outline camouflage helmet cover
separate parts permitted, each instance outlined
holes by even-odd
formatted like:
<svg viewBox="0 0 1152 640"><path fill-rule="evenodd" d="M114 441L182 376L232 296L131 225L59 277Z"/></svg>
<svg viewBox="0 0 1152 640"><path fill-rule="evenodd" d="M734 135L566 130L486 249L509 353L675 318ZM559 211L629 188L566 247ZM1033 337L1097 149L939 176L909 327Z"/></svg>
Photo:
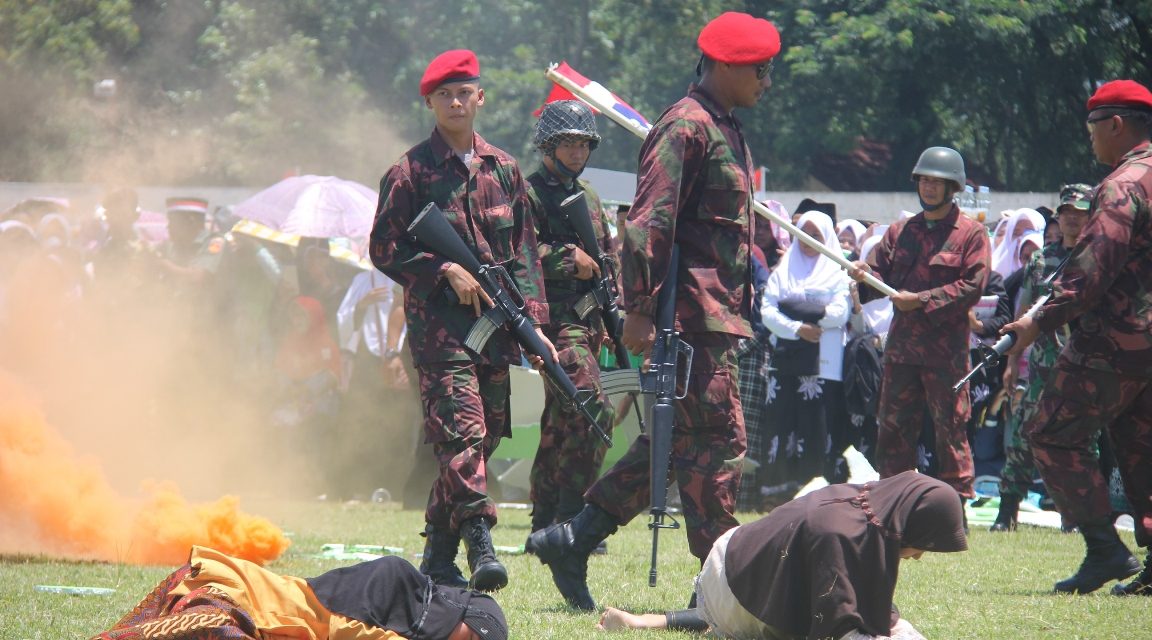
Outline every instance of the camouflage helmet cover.
<svg viewBox="0 0 1152 640"><path fill-rule="evenodd" d="M597 132L595 117L590 107L578 100L562 100L549 103L544 106L535 130L534 141L537 148L547 151L555 149L561 142L575 140L587 140L591 150L595 150L602 137Z"/></svg>

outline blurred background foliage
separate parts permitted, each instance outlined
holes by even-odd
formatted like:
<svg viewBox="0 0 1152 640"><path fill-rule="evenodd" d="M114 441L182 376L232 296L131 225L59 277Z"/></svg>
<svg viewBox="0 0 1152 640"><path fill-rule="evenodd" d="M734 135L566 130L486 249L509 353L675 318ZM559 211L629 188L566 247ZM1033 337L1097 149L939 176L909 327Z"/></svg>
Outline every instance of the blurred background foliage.
<svg viewBox="0 0 1152 640"><path fill-rule="evenodd" d="M694 80L696 34L705 22L727 9L771 18L781 32L784 48L774 73L774 86L755 109L739 111L756 162L770 167L769 189L905 190L910 168L924 146L953 145L965 155L972 180L1002 191L1051 191L1063 182L1096 180L1106 171L1092 160L1083 124L1085 101L1099 82L1123 76L1152 85L1152 4L1144 0L750 0L743 2L712 0L488 0L421 2L377 0L0 0L0 180L177 184L263 185L291 172L334 174L372 184L404 149L427 135L433 123L416 90L428 60L447 48L470 48L479 53L487 98L477 128L487 139L531 164L532 112L548 94L545 66L562 60L617 93L652 120ZM634 172L638 140L602 119L605 141L592 161L598 167ZM96 86L106 78L116 81L114 96Z"/></svg>

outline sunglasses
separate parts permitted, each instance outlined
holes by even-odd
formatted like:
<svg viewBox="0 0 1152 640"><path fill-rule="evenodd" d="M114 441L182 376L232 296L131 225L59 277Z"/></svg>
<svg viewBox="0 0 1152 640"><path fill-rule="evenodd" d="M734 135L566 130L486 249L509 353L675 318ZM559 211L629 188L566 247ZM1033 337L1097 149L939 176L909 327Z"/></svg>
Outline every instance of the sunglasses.
<svg viewBox="0 0 1152 640"><path fill-rule="evenodd" d="M770 60L756 66L756 79L761 80L767 76L770 75L774 67L774 60Z"/></svg>

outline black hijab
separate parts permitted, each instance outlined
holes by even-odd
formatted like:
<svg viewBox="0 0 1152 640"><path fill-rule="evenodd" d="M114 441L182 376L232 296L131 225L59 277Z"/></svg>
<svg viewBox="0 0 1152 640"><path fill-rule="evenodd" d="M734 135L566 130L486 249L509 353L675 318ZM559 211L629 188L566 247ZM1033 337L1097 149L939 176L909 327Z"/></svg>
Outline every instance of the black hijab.
<svg viewBox="0 0 1152 640"><path fill-rule="evenodd" d="M438 586L404 559L391 556L333 570L306 580L322 605L331 611L370 625L394 631L409 640L446 640L462 621L482 637L493 640L506 640L508 636L507 624L499 606L489 595L465 589Z"/></svg>
<svg viewBox="0 0 1152 640"><path fill-rule="evenodd" d="M889 636L893 618L893 599L902 546L945 553L967 549L960 500L955 490L938 480L911 471L864 485L832 485L782 505L758 521L741 526L730 539L724 564L728 583L741 605L764 623L792 635L814 639L837 638L856 628L875 636Z"/></svg>

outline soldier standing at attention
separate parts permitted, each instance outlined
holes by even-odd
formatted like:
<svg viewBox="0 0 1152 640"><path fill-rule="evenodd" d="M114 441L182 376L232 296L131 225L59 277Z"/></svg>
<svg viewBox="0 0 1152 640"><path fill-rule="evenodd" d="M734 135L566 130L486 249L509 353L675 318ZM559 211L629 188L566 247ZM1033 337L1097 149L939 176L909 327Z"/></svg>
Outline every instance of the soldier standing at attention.
<svg viewBox="0 0 1152 640"><path fill-rule="evenodd" d="M719 536L738 525L733 510L747 441L738 392L737 343L752 336L749 318L752 304L750 248L754 230L751 194L752 160L733 109L753 107L771 85L772 60L780 50L779 34L771 22L742 13L726 12L706 25L699 35L701 82L690 87L688 95L667 109L649 132L640 152L637 195L624 225L621 258L626 318L621 342L634 354L649 353L655 340L654 316L657 297L668 273L673 244L680 246L675 309L683 340L696 349L685 398L676 402L671 465L679 488L690 551L702 562ZM530 535L538 556L549 565L556 585L571 606L589 610L596 608L586 584L588 555L603 540L651 505L649 437L641 434L618 463L587 491L584 507L574 519Z"/></svg>
<svg viewBox="0 0 1152 640"><path fill-rule="evenodd" d="M899 292L892 298L894 314L884 352L884 366L878 410L877 460L882 479L916 468L917 445L926 410L934 426L940 479L956 489L960 500L973 497L974 466L966 431L971 409L967 385L955 393L951 387L969 368L969 311L980 298L987 278L990 249L987 234L980 223L962 215L952 198L966 183L964 161L958 152L948 147L930 147L922 153L912 172L922 210L919 214L892 224L866 263L857 261L850 275L861 282L864 272L873 272ZM878 296L872 287L860 287L861 303Z"/></svg>
<svg viewBox="0 0 1152 640"><path fill-rule="evenodd" d="M1036 414L1023 427L1040 474L1059 511L1080 529L1088 551L1076 574L1055 584L1056 592L1089 593L1112 581L1140 573L1132 582L1112 588L1116 595L1152 595L1152 554L1143 568L1114 531L1107 485L1097 466L1092 445L1099 430L1106 429L1115 447L1118 468L1132 509L1137 545L1152 548L1152 292L1147 283L1152 270L1152 92L1132 80L1117 80L1101 85L1087 103L1087 126L1095 158L1114 169L1095 189L1088 220L1064 270L1054 284L1054 296L1031 317L1025 317L1002 328L1017 333L1016 354L1044 334L1078 319L1044 387Z"/></svg>
<svg viewBox="0 0 1152 640"><path fill-rule="evenodd" d="M496 559L489 529L497 523L496 503L488 496L486 465L500 438L510 436L509 365L521 362L521 351L508 331L497 330L479 354L463 345L470 327L491 301L475 278L462 267L429 252L410 237L406 228L428 203L433 202L482 263L504 265L526 302L525 312L537 327L548 322L534 228L528 213L523 177L513 157L489 144L474 131L474 118L484 102L477 57L469 50L450 50L436 57L427 68L419 86L426 105L434 114L437 123L429 139L408 150L381 180L379 203L370 240L370 255L376 267L403 286L409 346L417 373L424 415L425 441L432 444L441 470L430 491L426 513L426 544L420 570L439 584L489 591L504 588L508 579L506 568ZM466 582L454 562L461 537L466 543L471 580Z"/></svg>
<svg viewBox="0 0 1152 640"><path fill-rule="evenodd" d="M574 227L560 207L564 199L582 190L590 217L601 246L597 250L615 261L612 239L597 194L580 175L601 138L597 131L594 113L587 105L574 99L545 104L535 130L534 141L541 154L542 167L527 178L529 204L536 227L539 254L545 281L550 320L545 332L556 347L565 371L579 389L599 389L598 359L606 332L599 308L581 319L575 310L577 302L592 290L592 284L602 276L597 260L582 247ZM541 419L541 440L531 471L532 532L575 516L583 508L583 495L597 478L607 447L579 412L565 407L550 386L545 384L545 405ZM615 411L602 390L588 406L604 431L610 434Z"/></svg>

